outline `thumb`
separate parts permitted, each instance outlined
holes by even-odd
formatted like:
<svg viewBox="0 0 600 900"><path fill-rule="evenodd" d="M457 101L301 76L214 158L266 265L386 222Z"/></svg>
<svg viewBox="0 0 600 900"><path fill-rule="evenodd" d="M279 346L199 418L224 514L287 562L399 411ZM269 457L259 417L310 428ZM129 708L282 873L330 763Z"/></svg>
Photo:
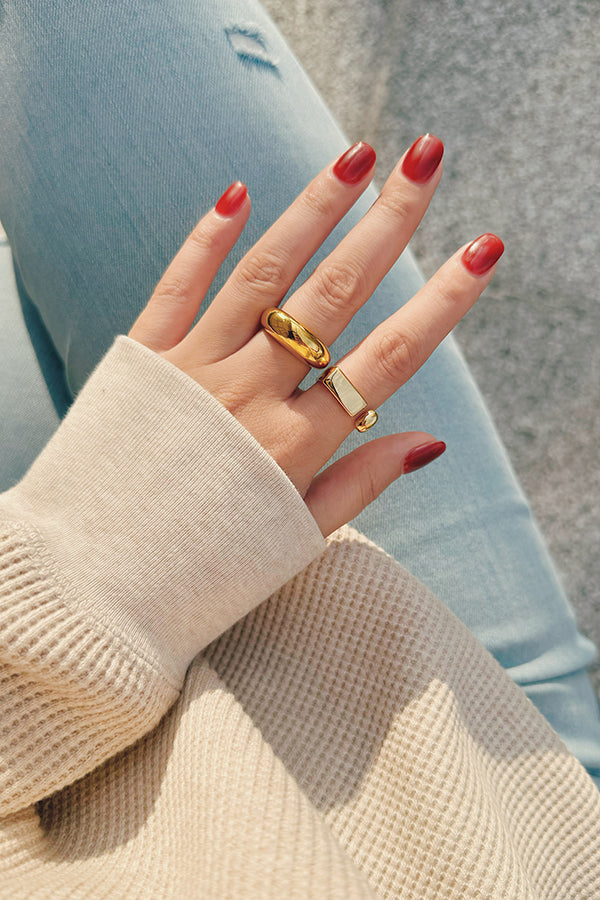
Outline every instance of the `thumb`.
<svg viewBox="0 0 600 900"><path fill-rule="evenodd" d="M429 434L421 432L410 432L386 436L370 441L338 460L314 478L304 499L309 509L325 537L355 517L381 493L384 489L401 475L423 467L445 452L446 445Z"/></svg>

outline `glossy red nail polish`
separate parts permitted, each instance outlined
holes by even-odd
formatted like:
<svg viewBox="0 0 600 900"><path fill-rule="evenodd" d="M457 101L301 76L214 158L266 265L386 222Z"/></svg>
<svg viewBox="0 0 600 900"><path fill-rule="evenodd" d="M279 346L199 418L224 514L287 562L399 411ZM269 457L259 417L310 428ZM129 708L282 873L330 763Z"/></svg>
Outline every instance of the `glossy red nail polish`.
<svg viewBox="0 0 600 900"><path fill-rule="evenodd" d="M404 175L412 181L423 185L431 178L438 167L443 155L444 149L442 141L430 134L425 134L417 139L410 148L403 160L401 169Z"/></svg>
<svg viewBox="0 0 600 900"><path fill-rule="evenodd" d="M357 142L344 153L339 158L334 165L333 171L337 178L347 184L354 185L361 181L372 168L376 160L376 156L375 152L371 146L364 142Z"/></svg>
<svg viewBox="0 0 600 900"><path fill-rule="evenodd" d="M464 265L473 275L484 275L495 264L502 255L504 251L504 245L501 239L494 234L490 233L486 233L474 240L463 252L462 259Z"/></svg>
<svg viewBox="0 0 600 900"><path fill-rule="evenodd" d="M240 209L247 195L247 187L240 181L236 181L226 190L216 203L215 208L216 212L225 217L231 217Z"/></svg>
<svg viewBox="0 0 600 900"><path fill-rule="evenodd" d="M406 474L423 467L443 454L446 449L446 444L442 441L426 442L413 448L406 455L404 460L403 471Z"/></svg>

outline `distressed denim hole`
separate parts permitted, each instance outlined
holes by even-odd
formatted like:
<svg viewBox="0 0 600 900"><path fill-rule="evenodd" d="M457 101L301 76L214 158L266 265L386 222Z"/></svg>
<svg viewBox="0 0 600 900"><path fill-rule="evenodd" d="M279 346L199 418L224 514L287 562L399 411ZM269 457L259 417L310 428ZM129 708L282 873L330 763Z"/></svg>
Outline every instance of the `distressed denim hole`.
<svg viewBox="0 0 600 900"><path fill-rule="evenodd" d="M275 60L269 53L267 49L266 42L259 29L253 26L229 26L224 29L229 41L236 54L241 58L274 69L278 68Z"/></svg>

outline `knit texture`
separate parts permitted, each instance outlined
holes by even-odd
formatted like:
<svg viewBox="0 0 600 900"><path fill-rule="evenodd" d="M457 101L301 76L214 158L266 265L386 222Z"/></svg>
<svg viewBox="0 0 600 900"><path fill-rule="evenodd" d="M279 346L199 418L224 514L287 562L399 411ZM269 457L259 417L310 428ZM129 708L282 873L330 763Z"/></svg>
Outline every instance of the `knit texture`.
<svg viewBox="0 0 600 900"><path fill-rule="evenodd" d="M323 551L326 543L297 490L268 454L221 404L179 368L132 339L120 335L85 385L57 432L18 485L0 496L0 622L2 678L10 695L11 720L0 746L0 795L3 811L13 811L75 780L152 728L178 696L189 664L199 651Z"/></svg>
<svg viewBox="0 0 600 900"><path fill-rule="evenodd" d="M257 441L205 389L170 362L127 336L119 336L85 385L62 424L20 483L0 497L0 513L18 522L32 522L62 579L70 584L76 604L85 604L88 614L111 627L147 659L160 660L165 677L180 687L187 667L197 652L322 552L325 541L295 487Z"/></svg>
<svg viewBox="0 0 600 900"><path fill-rule="evenodd" d="M118 339L77 399L66 421L20 485L0 498L0 738L0 897L195 898L367 897L595 900L600 894L600 797L587 775L543 718L472 635L427 589L375 545L348 527L323 543L305 506L283 473L229 414L182 372L129 339ZM209 483L222 472L223 448L239 458L216 508ZM278 500L264 522L238 492L250 493L262 510L267 495ZM239 573L227 573L251 547L253 556ZM184 651L174 643L178 621L185 623ZM182 478L178 471L191 451L196 455ZM271 595L273 568L283 580ZM252 542L243 535L246 521L252 525Z"/></svg>

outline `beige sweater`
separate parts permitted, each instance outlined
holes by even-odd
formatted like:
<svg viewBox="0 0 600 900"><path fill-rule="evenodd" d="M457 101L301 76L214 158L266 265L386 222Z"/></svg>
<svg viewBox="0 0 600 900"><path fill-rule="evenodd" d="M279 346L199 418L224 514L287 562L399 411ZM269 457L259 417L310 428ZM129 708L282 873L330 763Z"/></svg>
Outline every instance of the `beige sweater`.
<svg viewBox="0 0 600 900"><path fill-rule="evenodd" d="M60 428L20 484L0 497L0 897L12 898L449 898L600 898L600 794L533 705L454 616L395 561L351 528L340 529L326 544L292 484L261 447L208 393L167 361L127 337L120 336L89 379Z"/></svg>

